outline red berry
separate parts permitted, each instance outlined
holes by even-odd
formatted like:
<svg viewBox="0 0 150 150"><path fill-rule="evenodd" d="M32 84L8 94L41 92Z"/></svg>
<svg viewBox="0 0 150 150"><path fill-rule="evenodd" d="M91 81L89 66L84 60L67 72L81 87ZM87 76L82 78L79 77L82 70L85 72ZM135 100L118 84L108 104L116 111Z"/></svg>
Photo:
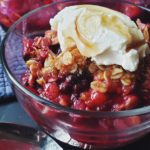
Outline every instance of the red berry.
<svg viewBox="0 0 150 150"><path fill-rule="evenodd" d="M134 95L129 95L124 97L125 103L125 109L131 109L135 108L138 104L138 97Z"/></svg>
<svg viewBox="0 0 150 150"><path fill-rule="evenodd" d="M75 102L74 100L73 107L74 108L80 110L85 110L86 109L86 105L85 105L84 101L80 100L76 100Z"/></svg>
<svg viewBox="0 0 150 150"><path fill-rule="evenodd" d="M59 87L61 91L61 92L66 93L71 93L72 89L72 84L70 82L64 81L66 82L62 82L59 86Z"/></svg>
<svg viewBox="0 0 150 150"><path fill-rule="evenodd" d="M70 104L70 97L68 95L62 94L64 95L60 95L58 98L59 104L63 106L69 106Z"/></svg>
<svg viewBox="0 0 150 150"><path fill-rule="evenodd" d="M59 91L60 93L59 88L55 82L51 82L53 83L50 83L44 87L47 89L45 89L46 91L46 95L49 99L54 101L59 95Z"/></svg>
<svg viewBox="0 0 150 150"><path fill-rule="evenodd" d="M89 99L91 92L89 91L84 91L86 92L82 92L80 95L80 99L85 101Z"/></svg>
<svg viewBox="0 0 150 150"><path fill-rule="evenodd" d="M46 49L42 49L37 56L37 60L42 61L40 62L44 62L46 58L48 55L49 50L45 48Z"/></svg>
<svg viewBox="0 0 150 150"><path fill-rule="evenodd" d="M123 96L129 95L132 91L133 93L133 91L135 87L134 83L133 85L127 86L123 86L122 89Z"/></svg>
<svg viewBox="0 0 150 150"><path fill-rule="evenodd" d="M32 48L33 40L31 39L27 39L25 36L23 39L23 43L24 49Z"/></svg>
<svg viewBox="0 0 150 150"><path fill-rule="evenodd" d="M90 99L87 103L87 104L90 108L91 105L91 107L95 107L103 105L106 101L107 100L107 96L103 93L96 91L92 91Z"/></svg>
<svg viewBox="0 0 150 150"><path fill-rule="evenodd" d="M138 17L136 16L140 15L141 10L139 10L141 9L133 5L128 4L124 4L126 5L123 5L122 9L123 13L130 17L131 18Z"/></svg>
<svg viewBox="0 0 150 150"><path fill-rule="evenodd" d="M122 90L121 85L119 82L116 82L108 81L107 86L108 84L108 91L111 93L120 94L118 95L122 94Z"/></svg>

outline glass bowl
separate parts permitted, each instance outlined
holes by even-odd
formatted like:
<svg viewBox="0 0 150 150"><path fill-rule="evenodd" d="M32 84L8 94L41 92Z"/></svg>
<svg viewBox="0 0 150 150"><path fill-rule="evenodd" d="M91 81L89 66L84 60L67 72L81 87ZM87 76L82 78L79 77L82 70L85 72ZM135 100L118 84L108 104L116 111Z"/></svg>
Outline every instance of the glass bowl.
<svg viewBox="0 0 150 150"><path fill-rule="evenodd" d="M94 4L107 7L125 13L130 16L134 20L139 18L144 22L150 22L150 10L146 8L122 1L112 0L72 0L68 1L63 1L44 6L32 11L24 16L19 20L9 29L5 38L2 45L2 51L1 55L3 65L6 72L11 81L14 92L18 100L27 113L35 120L42 129L53 137L63 142L73 146L81 147L84 149L100 149L115 148L129 143L149 133L150 131L150 106L146 106L144 107L126 111L118 112L92 112L79 110L75 110L70 108L64 107L58 104L55 104L42 98L37 95L33 94L32 91L22 86L21 82L21 78L26 69L26 66L22 56L23 48L23 39L27 37L28 38L32 38L38 35L42 35L46 30L50 29L49 23L49 19L53 17L58 11L67 6L79 4Z"/></svg>

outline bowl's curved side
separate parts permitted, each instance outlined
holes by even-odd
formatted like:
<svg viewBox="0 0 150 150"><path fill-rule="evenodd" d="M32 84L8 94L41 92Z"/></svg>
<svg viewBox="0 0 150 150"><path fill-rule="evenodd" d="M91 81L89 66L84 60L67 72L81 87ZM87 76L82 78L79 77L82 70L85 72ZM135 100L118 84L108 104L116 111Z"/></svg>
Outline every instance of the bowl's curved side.
<svg viewBox="0 0 150 150"><path fill-rule="evenodd" d="M102 117L97 118L93 117L89 117L82 115L76 115L72 113L65 112L61 110L57 110L44 105L38 102L32 97L28 95L19 89L15 85L14 87L15 93L20 103L25 110L42 128L47 133L59 140L70 145L85 148L94 148L92 149L99 148L114 148L125 145L149 133L150 129L149 125L150 123L150 115L149 114L131 116L129 117L114 117L110 118Z"/></svg>

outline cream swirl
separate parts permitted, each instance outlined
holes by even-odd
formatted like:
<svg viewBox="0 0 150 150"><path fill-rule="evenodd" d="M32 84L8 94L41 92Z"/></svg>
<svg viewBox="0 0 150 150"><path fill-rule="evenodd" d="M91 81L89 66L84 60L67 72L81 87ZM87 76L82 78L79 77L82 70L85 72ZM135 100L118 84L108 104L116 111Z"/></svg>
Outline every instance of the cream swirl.
<svg viewBox="0 0 150 150"><path fill-rule="evenodd" d="M73 6L67 7L62 10L52 19L50 19L50 25L53 30L57 30L60 46L63 51L67 50L74 46L76 46L79 50L82 55L87 57L91 57L93 61L94 61L99 65L104 64L102 65L107 65L116 64L120 65L125 69L131 71L135 71L138 65L140 57L144 57L147 50L148 50L148 46L145 42L144 37L142 33L138 28L134 22L127 16L121 13L107 8L94 5L77 5Z"/></svg>

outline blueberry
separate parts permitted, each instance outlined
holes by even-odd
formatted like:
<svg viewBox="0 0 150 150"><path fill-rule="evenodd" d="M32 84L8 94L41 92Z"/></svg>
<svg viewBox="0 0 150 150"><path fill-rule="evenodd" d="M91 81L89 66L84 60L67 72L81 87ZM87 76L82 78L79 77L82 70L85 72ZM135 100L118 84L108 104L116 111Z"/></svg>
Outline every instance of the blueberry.
<svg viewBox="0 0 150 150"><path fill-rule="evenodd" d="M88 81L85 79L82 80L78 83L73 86L73 92L76 93L80 93L87 90L88 89L90 85Z"/></svg>
<svg viewBox="0 0 150 150"><path fill-rule="evenodd" d="M72 84L77 83L78 78L77 78L76 74L70 74L72 75L68 75L66 78L66 81L72 83Z"/></svg>
<svg viewBox="0 0 150 150"><path fill-rule="evenodd" d="M93 78L91 73L87 70L84 70L82 74L83 78L84 79L88 79L86 80L92 81Z"/></svg>
<svg viewBox="0 0 150 150"><path fill-rule="evenodd" d="M76 93L80 93L81 91L81 86L79 84L75 84L73 87L73 92Z"/></svg>
<svg viewBox="0 0 150 150"><path fill-rule="evenodd" d="M77 79L79 82L82 78L82 74L78 72L77 71L76 77L77 75Z"/></svg>
<svg viewBox="0 0 150 150"><path fill-rule="evenodd" d="M89 81L85 79L83 79L82 81L81 79L80 88L80 90L81 88L83 92L84 91L88 89L90 85L89 86Z"/></svg>
<svg viewBox="0 0 150 150"><path fill-rule="evenodd" d="M62 82L59 86L61 92L66 93L71 93L72 91L72 87L71 83L70 83L66 81L64 82Z"/></svg>
<svg viewBox="0 0 150 150"><path fill-rule="evenodd" d="M57 79L58 84L59 84L64 81L66 77L64 76L66 75L58 74L58 81Z"/></svg>

